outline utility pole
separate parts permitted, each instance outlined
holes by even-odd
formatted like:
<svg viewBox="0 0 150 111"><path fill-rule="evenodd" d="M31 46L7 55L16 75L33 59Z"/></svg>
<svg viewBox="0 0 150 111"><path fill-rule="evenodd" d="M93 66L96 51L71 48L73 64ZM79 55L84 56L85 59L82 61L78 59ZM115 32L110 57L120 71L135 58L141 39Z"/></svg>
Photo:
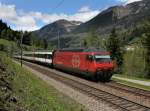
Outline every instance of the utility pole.
<svg viewBox="0 0 150 111"><path fill-rule="evenodd" d="M58 42L57 46L58 44L58 49L60 49L60 40L59 29L58 31Z"/></svg>
<svg viewBox="0 0 150 111"><path fill-rule="evenodd" d="M23 49L22 45L23 37L23 32L22 32L20 45L21 51L21 68L22 66L22 61Z"/></svg>

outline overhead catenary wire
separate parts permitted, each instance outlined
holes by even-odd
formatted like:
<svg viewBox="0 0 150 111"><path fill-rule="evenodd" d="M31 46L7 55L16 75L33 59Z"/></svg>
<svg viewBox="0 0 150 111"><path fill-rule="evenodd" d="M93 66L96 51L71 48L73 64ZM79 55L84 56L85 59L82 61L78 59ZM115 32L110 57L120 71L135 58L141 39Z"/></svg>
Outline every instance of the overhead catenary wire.
<svg viewBox="0 0 150 111"><path fill-rule="evenodd" d="M64 2L66 0L62 0L51 10L53 11L60 7Z"/></svg>

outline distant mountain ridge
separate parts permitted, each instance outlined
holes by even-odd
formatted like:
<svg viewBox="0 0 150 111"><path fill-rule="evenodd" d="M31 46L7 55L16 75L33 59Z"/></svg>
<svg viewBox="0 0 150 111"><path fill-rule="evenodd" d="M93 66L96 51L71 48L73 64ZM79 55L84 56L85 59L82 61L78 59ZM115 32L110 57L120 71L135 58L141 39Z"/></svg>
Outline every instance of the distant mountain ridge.
<svg viewBox="0 0 150 111"><path fill-rule="evenodd" d="M50 39L55 37L59 34L58 33L62 35L63 34L69 33L70 32L74 29L83 22L77 21L69 21L62 19L60 20L59 20L50 24L47 25L36 31L32 32L32 33L36 34L39 38L46 38Z"/></svg>
<svg viewBox="0 0 150 111"><path fill-rule="evenodd" d="M113 27L116 27L117 30L121 32L122 31L127 30L131 28L133 28L144 19L150 17L150 0L144 0L136 2L135 2L128 4L124 6L114 6L107 9L103 11L95 17L92 19L84 23L74 21L60 20L53 23L45 26L39 30L34 32L35 33L39 36L38 37L44 38L48 38L49 41L56 41L57 39L58 31L61 36L62 44L66 44L68 45L63 45L64 47L66 46L68 47L72 45L73 44L81 44L78 42L82 42L83 38L87 37L87 33L93 30L100 35L104 37L109 35Z"/></svg>

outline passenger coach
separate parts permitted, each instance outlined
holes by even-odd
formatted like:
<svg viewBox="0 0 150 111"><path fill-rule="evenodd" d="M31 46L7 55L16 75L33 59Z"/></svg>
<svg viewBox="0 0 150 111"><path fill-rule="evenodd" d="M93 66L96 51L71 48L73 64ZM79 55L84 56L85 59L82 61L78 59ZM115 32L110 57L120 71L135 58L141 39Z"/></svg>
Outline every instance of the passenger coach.
<svg viewBox="0 0 150 111"><path fill-rule="evenodd" d="M37 52L23 52L22 59L30 61L35 62L46 64L51 65L52 63L52 52L47 52L49 51L45 52L47 51L39 51ZM19 56L14 56L17 58L21 58L20 54Z"/></svg>

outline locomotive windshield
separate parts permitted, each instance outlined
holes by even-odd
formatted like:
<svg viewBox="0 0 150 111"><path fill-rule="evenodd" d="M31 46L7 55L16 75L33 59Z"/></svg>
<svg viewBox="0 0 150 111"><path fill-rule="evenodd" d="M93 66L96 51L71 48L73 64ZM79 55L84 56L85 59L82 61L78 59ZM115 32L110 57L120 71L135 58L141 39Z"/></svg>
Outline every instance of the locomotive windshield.
<svg viewBox="0 0 150 111"><path fill-rule="evenodd" d="M96 62L111 62L110 56L108 55L95 55L95 58Z"/></svg>

